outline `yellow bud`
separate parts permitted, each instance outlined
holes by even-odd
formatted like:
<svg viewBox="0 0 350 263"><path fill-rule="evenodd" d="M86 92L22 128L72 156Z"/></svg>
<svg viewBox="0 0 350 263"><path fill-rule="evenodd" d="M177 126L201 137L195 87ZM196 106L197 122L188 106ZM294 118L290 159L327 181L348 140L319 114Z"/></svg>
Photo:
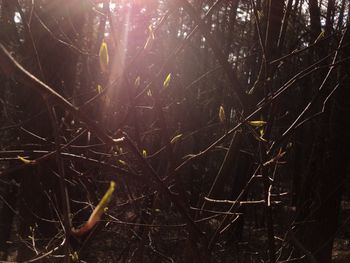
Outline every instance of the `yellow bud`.
<svg viewBox="0 0 350 263"><path fill-rule="evenodd" d="M226 119L224 107L222 106L220 106L219 111L219 118L220 122L224 123Z"/></svg>
<svg viewBox="0 0 350 263"><path fill-rule="evenodd" d="M21 156L17 156L17 159L21 161L25 164L34 164L35 162L36 161L29 160Z"/></svg>
<svg viewBox="0 0 350 263"><path fill-rule="evenodd" d="M153 44L155 38L154 33L152 26L151 24L148 29L149 33L149 35L146 42L144 46L144 50L149 51L151 48Z"/></svg>
<svg viewBox="0 0 350 263"><path fill-rule="evenodd" d="M99 95L102 91L102 86L98 84L97 87L97 91Z"/></svg>
<svg viewBox="0 0 350 263"><path fill-rule="evenodd" d="M171 77L171 73L169 73L165 79L163 83L163 87L166 88L168 88L170 83Z"/></svg>
<svg viewBox="0 0 350 263"><path fill-rule="evenodd" d="M108 70L109 58L107 43L103 40L100 47L99 54L100 65L102 72L106 72Z"/></svg>
<svg viewBox="0 0 350 263"><path fill-rule="evenodd" d="M249 121L248 123L252 126L257 127L261 127L267 124L267 122L265 121L260 120L258 121Z"/></svg>
<svg viewBox="0 0 350 263"><path fill-rule="evenodd" d="M139 87L140 85L140 76L138 76L135 80L134 85L136 86L134 87Z"/></svg>
<svg viewBox="0 0 350 263"><path fill-rule="evenodd" d="M147 156L147 151L144 149L142 152L143 157L146 158Z"/></svg>

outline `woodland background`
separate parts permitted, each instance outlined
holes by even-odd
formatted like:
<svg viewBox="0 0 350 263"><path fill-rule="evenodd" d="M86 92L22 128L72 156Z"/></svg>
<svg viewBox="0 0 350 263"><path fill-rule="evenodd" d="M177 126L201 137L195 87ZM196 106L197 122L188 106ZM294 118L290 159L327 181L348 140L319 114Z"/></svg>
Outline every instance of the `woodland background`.
<svg viewBox="0 0 350 263"><path fill-rule="evenodd" d="M0 262L322 262L349 262L349 226L350 70L349 1L343 0L163 0L0 0ZM93 229L80 236L73 232L84 224L108 188L111 181L117 183L107 209Z"/></svg>

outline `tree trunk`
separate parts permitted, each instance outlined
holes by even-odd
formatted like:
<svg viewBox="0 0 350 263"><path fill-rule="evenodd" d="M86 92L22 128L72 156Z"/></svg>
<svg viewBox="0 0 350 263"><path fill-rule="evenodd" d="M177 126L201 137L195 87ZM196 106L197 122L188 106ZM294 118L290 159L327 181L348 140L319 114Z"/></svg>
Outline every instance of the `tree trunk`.
<svg viewBox="0 0 350 263"><path fill-rule="evenodd" d="M350 91L348 86L343 84L349 80L349 74L346 80L339 80L340 85L334 96L332 107L327 109L321 121L319 135L313 153L311 165L304 181L304 195L301 197L298 208L299 213L298 222L298 237L306 249L312 253L317 262L327 263L331 262L332 252L332 248L338 224L338 218L341 199L348 173L348 163L350 159L350 155L348 150L350 146L350 137L348 133L350 126L348 119L350 112L348 101L350 98ZM344 39L344 43L349 43L349 33L347 33ZM345 75L345 70L348 65L344 64L341 76ZM349 48L344 52L344 56L349 53Z"/></svg>

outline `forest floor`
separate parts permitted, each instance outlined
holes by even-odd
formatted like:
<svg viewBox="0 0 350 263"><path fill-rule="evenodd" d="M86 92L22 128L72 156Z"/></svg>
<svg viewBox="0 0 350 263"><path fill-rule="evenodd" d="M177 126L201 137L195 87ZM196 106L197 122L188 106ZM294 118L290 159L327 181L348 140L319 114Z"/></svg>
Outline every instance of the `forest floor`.
<svg viewBox="0 0 350 263"><path fill-rule="evenodd" d="M346 239L340 239L340 238L335 240L333 250L332 261L335 263L349 263L350 261L350 240Z"/></svg>
<svg viewBox="0 0 350 263"><path fill-rule="evenodd" d="M337 235L334 241L332 258L334 263L349 263L350 261L350 202L348 201L343 201L341 204L341 209L339 226L338 228Z"/></svg>

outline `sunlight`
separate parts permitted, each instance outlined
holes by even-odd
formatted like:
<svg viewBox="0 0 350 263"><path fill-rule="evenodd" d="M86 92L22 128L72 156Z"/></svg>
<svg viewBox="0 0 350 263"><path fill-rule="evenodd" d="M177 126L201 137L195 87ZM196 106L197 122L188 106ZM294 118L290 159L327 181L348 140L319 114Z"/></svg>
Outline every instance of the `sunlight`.
<svg viewBox="0 0 350 263"><path fill-rule="evenodd" d="M19 12L15 12L14 21L16 23L22 23L22 19Z"/></svg>
<svg viewBox="0 0 350 263"><path fill-rule="evenodd" d="M110 3L109 6L111 11L114 11L116 9L117 5L116 3Z"/></svg>
<svg viewBox="0 0 350 263"><path fill-rule="evenodd" d="M115 81L116 76L120 76L124 70L125 64L125 59L126 51L128 44L128 34L130 27L130 17L131 9L127 7L128 8L124 8L125 14L123 24L119 41L117 44L116 50L117 50L112 62L112 66L109 79L109 83Z"/></svg>
<svg viewBox="0 0 350 263"><path fill-rule="evenodd" d="M114 51L110 55L110 69L107 77L108 79L106 85L113 83L118 80L122 76L125 69L125 63L129 40L130 23L131 11L131 6L128 4L119 3L121 4L113 3L109 3L109 9L113 14L118 13L118 23L118 32L112 31L115 28L110 26L110 21L107 21L106 24L105 35L106 41L110 47L109 52ZM101 109L101 115L103 119L110 110L111 105L112 106L111 102L117 93L119 89L108 89L106 92L106 99ZM105 118L106 123L104 124L107 126L113 124L106 119Z"/></svg>

